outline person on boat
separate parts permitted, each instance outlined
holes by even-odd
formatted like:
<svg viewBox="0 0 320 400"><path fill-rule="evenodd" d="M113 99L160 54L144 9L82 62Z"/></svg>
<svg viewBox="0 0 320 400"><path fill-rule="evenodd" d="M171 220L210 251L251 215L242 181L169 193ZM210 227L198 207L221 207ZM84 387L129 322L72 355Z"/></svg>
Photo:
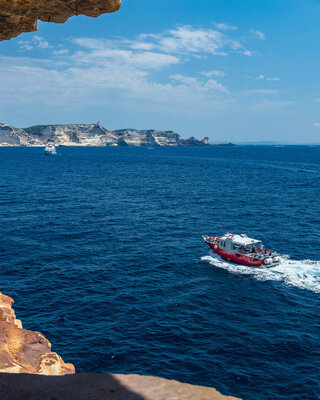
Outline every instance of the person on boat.
<svg viewBox="0 0 320 400"><path fill-rule="evenodd" d="M260 251L263 252L264 250L264 246L261 242L260 247Z"/></svg>
<svg viewBox="0 0 320 400"><path fill-rule="evenodd" d="M252 248L252 253L256 253L256 249L253 245Z"/></svg>

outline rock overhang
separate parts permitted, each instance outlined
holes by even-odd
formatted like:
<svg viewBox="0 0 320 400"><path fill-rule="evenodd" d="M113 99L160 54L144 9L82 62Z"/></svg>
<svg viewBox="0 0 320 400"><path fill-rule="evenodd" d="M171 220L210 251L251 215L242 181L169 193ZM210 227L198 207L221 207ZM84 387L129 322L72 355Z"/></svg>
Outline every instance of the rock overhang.
<svg viewBox="0 0 320 400"><path fill-rule="evenodd" d="M103 14L118 11L121 5L121 0L0 0L0 41L8 40L25 32L37 31L37 21L40 20L44 22L65 23L71 16L82 15L93 17L97 17Z"/></svg>

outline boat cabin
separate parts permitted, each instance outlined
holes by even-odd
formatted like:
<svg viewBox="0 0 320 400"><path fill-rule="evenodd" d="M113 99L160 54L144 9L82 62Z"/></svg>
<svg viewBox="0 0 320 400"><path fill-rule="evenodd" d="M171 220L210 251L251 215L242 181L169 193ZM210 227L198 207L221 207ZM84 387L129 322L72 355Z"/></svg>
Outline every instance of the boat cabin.
<svg viewBox="0 0 320 400"><path fill-rule="evenodd" d="M258 247L261 245L261 241L247 237L247 235L243 234L239 235L235 235L228 233L226 234L220 238L219 245L219 249L234 252L239 252L237 251L246 252L250 252L252 251L252 247Z"/></svg>

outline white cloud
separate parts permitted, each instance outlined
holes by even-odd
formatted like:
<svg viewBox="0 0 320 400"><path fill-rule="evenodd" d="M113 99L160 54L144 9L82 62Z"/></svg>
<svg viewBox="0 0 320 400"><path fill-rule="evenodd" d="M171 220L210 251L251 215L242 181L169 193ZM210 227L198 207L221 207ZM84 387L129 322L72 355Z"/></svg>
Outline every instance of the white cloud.
<svg viewBox="0 0 320 400"><path fill-rule="evenodd" d="M250 50L245 49L243 52L244 55L249 56L253 56L251 55L256 54L252 51L248 51Z"/></svg>
<svg viewBox="0 0 320 400"><path fill-rule="evenodd" d="M23 50L29 51L33 50L34 46L28 41L18 41L18 43L19 47Z"/></svg>
<svg viewBox="0 0 320 400"><path fill-rule="evenodd" d="M248 32L250 32L251 36L257 39L261 40L265 40L266 38L264 33L260 31L252 29Z"/></svg>
<svg viewBox="0 0 320 400"><path fill-rule="evenodd" d="M211 76L221 77L225 76L225 73L223 71L217 70L213 70L211 71L202 71L201 74L207 77L213 77Z"/></svg>
<svg viewBox="0 0 320 400"><path fill-rule="evenodd" d="M226 55L222 50L226 44L224 35L217 31L210 29L194 29L189 26L184 26L168 32L169 34L165 36L159 37L159 48L166 52L189 52L187 53L199 52L210 53L216 55Z"/></svg>
<svg viewBox="0 0 320 400"><path fill-rule="evenodd" d="M254 53L244 47L240 40L235 40L230 38L224 33L214 29L193 28L192 26L186 25L165 32L160 34L143 34L131 42L131 48L138 49L146 49L146 48L160 51L165 53L186 54L193 55L197 53L204 55L209 54L213 55L226 56L231 52L235 52L246 55L251 55Z"/></svg>
<svg viewBox="0 0 320 400"><path fill-rule="evenodd" d="M215 25L217 29L222 30L236 30L239 29L235 26L229 24L221 23L216 23Z"/></svg>
<svg viewBox="0 0 320 400"><path fill-rule="evenodd" d="M143 69L159 69L168 66L189 61L189 57L193 57L202 59L212 55L226 56L230 53L237 53L249 56L253 54L253 52L245 48L241 42L230 38L218 30L210 29L194 28L190 26L180 26L178 28L166 31L160 34L141 34L136 39L128 40L119 40L113 41L100 39L84 38L78 38L73 40L73 42L87 51L75 53L74 58L81 59L83 63L92 62L99 64L103 63L107 59L112 59L131 64Z"/></svg>
<svg viewBox="0 0 320 400"><path fill-rule="evenodd" d="M131 48L135 50L144 50L148 51L152 50L156 47L155 44L146 42L136 42L131 44Z"/></svg>
<svg viewBox="0 0 320 400"><path fill-rule="evenodd" d="M144 70L130 62L126 63L118 59L110 58L105 59L103 63L97 63L89 57L86 64L72 54L66 56L64 65L54 59L16 58L2 58L0 66L0 85L6 93L6 97L0 97L0 106L11 104L17 105L40 104L46 106L66 109L72 107L101 107L115 104L117 98L120 104L124 102L133 108L140 100L150 107L160 108L155 104L159 104L169 112L189 109L190 113L198 114L226 109L233 101L228 94L227 90L217 81L210 79L201 80L196 78L185 76L176 77L171 81L162 83L153 79L149 71ZM17 85L21 90L16 90Z"/></svg>
<svg viewBox="0 0 320 400"><path fill-rule="evenodd" d="M318 123L314 123L313 126L316 127L320 127L320 123L316 122Z"/></svg>
<svg viewBox="0 0 320 400"><path fill-rule="evenodd" d="M210 93L217 92L228 93L228 91L222 84L215 80L211 79L210 79L206 81L201 81L197 78L195 77L191 77L178 74L176 75L171 75L170 78L176 81L180 82L187 87L191 87L197 90L197 91L212 92Z"/></svg>
<svg viewBox="0 0 320 400"><path fill-rule="evenodd" d="M6 97L0 97L0 104L39 104L62 108L82 106L103 107L113 106L116 102L134 107L139 103L156 110L165 109L169 112L186 112L202 114L228 109L239 101L250 109L250 104L259 103L261 110L266 103L266 109L272 109L273 104L284 106L289 102L275 102L249 97L255 95L269 95L277 93L266 89L245 94L242 92L235 94L219 81L226 73L218 69L184 74L183 64L191 63L193 57L208 58L231 54L252 55L251 51L245 48L241 40L232 40L226 33L211 29L194 28L190 26L183 26L158 34L145 34L129 40L123 39L112 40L88 38L78 38L71 40L73 46L67 49L60 44L57 48L50 52L47 59L39 59L28 57L12 57L2 58L0 65L0 82L2 90L6 92ZM38 37L33 41L21 44L44 49L52 47L45 39ZM16 90L17 85L21 90Z"/></svg>
<svg viewBox="0 0 320 400"><path fill-rule="evenodd" d="M72 57L74 62L79 62L83 64L87 64L104 65L107 60L112 60L123 64L132 65L139 67L142 69L160 69L173 64L178 64L181 60L177 57L169 54L152 52L150 51L137 51L115 48L110 48L110 45L108 41L94 39L80 38L72 40L78 45L85 48L86 50L77 51Z"/></svg>
<svg viewBox="0 0 320 400"><path fill-rule="evenodd" d="M255 78L252 79L259 80L275 81L280 81L280 78L276 77L266 77L265 75L261 74L259 75Z"/></svg>
<svg viewBox="0 0 320 400"><path fill-rule="evenodd" d="M211 79L209 79L206 83L204 87L208 89L209 90L219 91L225 93L229 93L228 91L222 84L215 80Z"/></svg>
<svg viewBox="0 0 320 400"><path fill-rule="evenodd" d="M30 51L36 48L45 49L47 49L52 48L52 47L47 40L44 39L44 38L37 35L34 35L31 41L18 41L18 44L21 49L28 51Z"/></svg>
<svg viewBox="0 0 320 400"><path fill-rule="evenodd" d="M63 49L59 50L56 50L52 52L54 55L65 55L69 53L69 50L67 49Z"/></svg>
<svg viewBox="0 0 320 400"><path fill-rule="evenodd" d="M45 49L52 48L52 47L48 42L48 41L43 38L39 36L35 35L32 40L32 41L36 47L43 49Z"/></svg>

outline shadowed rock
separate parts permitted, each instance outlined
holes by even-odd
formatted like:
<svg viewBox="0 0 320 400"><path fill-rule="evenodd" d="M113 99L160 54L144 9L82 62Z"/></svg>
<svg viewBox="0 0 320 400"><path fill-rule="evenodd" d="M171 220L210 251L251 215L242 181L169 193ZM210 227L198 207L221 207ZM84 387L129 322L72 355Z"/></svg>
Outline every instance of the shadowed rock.
<svg viewBox="0 0 320 400"><path fill-rule="evenodd" d="M0 0L0 41L10 39L24 32L37 31L37 19L46 22L64 23L72 16L81 14L92 17L97 17L105 13L109 13L117 11L121 5L121 0Z"/></svg>
<svg viewBox="0 0 320 400"><path fill-rule="evenodd" d="M64 363L59 355L51 351L51 344L41 333L23 329L20 320L16 319L12 305L14 300L0 292L0 372L21 373L52 375L74 374L75 370L73 365Z"/></svg>
<svg viewBox="0 0 320 400"><path fill-rule="evenodd" d="M78 400L82 399L89 400L204 400L236 400L235 397L224 396L214 389L192 385L150 376L130 375L86 374L84 373L59 377L51 377L27 375L23 374L13 376L9 374L0 374L0 384L1 400Z"/></svg>

